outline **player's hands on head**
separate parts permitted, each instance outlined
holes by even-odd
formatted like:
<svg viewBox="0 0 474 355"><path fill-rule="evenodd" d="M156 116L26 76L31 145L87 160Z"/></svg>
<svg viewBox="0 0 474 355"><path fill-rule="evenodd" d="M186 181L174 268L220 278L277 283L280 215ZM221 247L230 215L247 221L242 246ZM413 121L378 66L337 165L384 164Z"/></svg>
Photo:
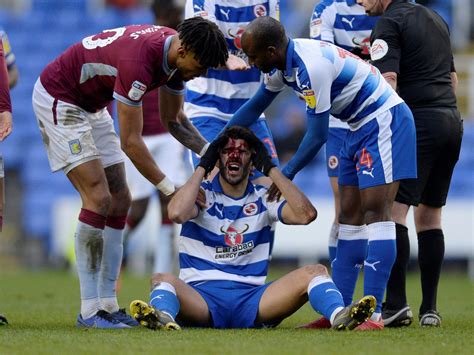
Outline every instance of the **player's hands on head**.
<svg viewBox="0 0 474 355"><path fill-rule="evenodd" d="M271 202L277 200L275 201L279 201L281 197L281 192L275 184L273 183L270 187L267 192L268 196L267 200Z"/></svg>
<svg viewBox="0 0 474 355"><path fill-rule="evenodd" d="M0 113L0 141L2 141L11 134L12 130L12 116L10 112L6 111Z"/></svg>
<svg viewBox="0 0 474 355"><path fill-rule="evenodd" d="M249 142L254 149L254 152L252 156L252 161L255 168L266 176L268 176L271 169L276 166L273 162L265 146L261 140L256 137L251 141L253 142Z"/></svg>
<svg viewBox="0 0 474 355"><path fill-rule="evenodd" d="M209 146L205 154L202 156L198 166L204 168L206 177L212 171L216 164L219 159L219 155L220 151L226 144L228 139L227 137L220 136L214 140Z"/></svg>

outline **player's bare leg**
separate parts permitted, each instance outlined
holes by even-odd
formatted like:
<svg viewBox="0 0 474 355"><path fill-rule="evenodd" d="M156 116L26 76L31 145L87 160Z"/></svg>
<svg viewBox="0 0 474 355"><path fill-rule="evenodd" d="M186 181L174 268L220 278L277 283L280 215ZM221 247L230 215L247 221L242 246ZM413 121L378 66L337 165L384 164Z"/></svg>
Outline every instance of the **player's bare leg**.
<svg viewBox="0 0 474 355"><path fill-rule="evenodd" d="M175 322L175 318L188 324L203 326L211 326L211 320L207 304L200 294L190 286L172 274L168 274L154 273L151 279L151 292L149 304L139 300L133 301L130 305L130 310L133 316L143 325L151 329L167 329L171 330L180 329Z"/></svg>
<svg viewBox="0 0 474 355"><path fill-rule="evenodd" d="M314 310L322 314L329 319L334 329L342 330L347 329L353 329L358 325L367 320L373 312L375 304L374 298L370 296L363 299L356 304L344 308L342 296L332 281L328 274L327 269L322 265L318 264L316 265L309 265L298 269L288 274L277 280L268 287L263 294L259 304L259 308L256 323L272 325L278 323L295 312L305 303L309 300Z"/></svg>

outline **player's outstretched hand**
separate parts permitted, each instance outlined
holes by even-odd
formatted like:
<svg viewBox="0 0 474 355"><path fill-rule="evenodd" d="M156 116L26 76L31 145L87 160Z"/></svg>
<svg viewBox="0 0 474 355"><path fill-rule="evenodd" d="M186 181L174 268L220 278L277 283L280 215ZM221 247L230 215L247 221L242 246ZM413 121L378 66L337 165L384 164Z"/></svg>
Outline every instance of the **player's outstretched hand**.
<svg viewBox="0 0 474 355"><path fill-rule="evenodd" d="M248 70L251 68L250 67L245 60L234 55L230 54L225 66L225 69L230 70L234 70L241 71Z"/></svg>
<svg viewBox="0 0 474 355"><path fill-rule="evenodd" d="M275 184L272 184L268 190L268 196L267 200L271 202L277 200L275 201L279 201L281 197L281 192Z"/></svg>
<svg viewBox="0 0 474 355"><path fill-rule="evenodd" d="M273 162L265 146L259 138L255 138L251 145L254 147L255 151L252 157L252 161L255 168L266 176L268 176L269 172L272 168L276 166Z"/></svg>
<svg viewBox="0 0 474 355"><path fill-rule="evenodd" d="M0 113L0 141L2 141L11 134L12 130L12 116L10 112L5 111Z"/></svg>
<svg viewBox="0 0 474 355"><path fill-rule="evenodd" d="M222 148L227 142L227 137L220 136L214 140L209 146L205 154L202 156L198 166L204 168L205 172L205 178L212 171L216 164L219 158L219 153Z"/></svg>

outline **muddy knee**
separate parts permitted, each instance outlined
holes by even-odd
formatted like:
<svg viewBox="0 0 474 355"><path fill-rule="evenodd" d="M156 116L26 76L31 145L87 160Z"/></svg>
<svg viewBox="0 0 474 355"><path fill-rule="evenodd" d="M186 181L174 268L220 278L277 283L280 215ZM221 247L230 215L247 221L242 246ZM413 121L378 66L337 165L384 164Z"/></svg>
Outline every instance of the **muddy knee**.
<svg viewBox="0 0 474 355"><path fill-rule="evenodd" d="M174 281L177 280L176 276L170 273L155 273L151 276L150 285L151 283L151 288L152 290L157 287L160 283L165 282L169 283L173 285L174 285Z"/></svg>

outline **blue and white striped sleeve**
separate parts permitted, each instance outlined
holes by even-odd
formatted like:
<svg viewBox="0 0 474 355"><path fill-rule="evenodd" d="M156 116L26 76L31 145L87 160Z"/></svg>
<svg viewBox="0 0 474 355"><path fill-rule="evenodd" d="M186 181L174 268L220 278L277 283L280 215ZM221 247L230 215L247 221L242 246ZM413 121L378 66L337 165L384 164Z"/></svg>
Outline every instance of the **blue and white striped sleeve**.
<svg viewBox="0 0 474 355"><path fill-rule="evenodd" d="M187 18L199 16L216 23L215 10L215 1L211 0L186 0L185 11L185 18Z"/></svg>
<svg viewBox="0 0 474 355"><path fill-rule="evenodd" d="M310 23L310 36L312 39L323 40L329 42L334 43L334 30L335 10L333 4L333 0L323 0L316 5L313 11Z"/></svg>

